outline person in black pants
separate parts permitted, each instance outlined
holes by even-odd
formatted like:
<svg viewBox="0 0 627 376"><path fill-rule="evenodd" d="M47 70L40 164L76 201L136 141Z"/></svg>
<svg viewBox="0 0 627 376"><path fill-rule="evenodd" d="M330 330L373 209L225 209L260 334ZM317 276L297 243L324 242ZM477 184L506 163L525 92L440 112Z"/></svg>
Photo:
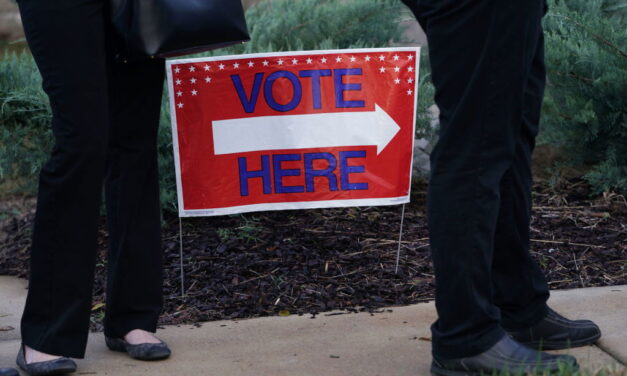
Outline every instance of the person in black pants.
<svg viewBox="0 0 627 376"><path fill-rule="evenodd" d="M537 133L545 83L544 44L541 20L546 11L544 0L403 0L412 10L427 34L436 102L441 111L439 140L432 154L428 204L428 217L432 255L436 278L436 306L439 319L432 325L433 347L432 375L466 375L513 369L555 371L559 362L578 367L573 357L549 355L535 350L564 348L592 343L600 337L600 329L590 321L570 321L547 307L549 291L542 272L529 253L532 175L531 158Z"/></svg>
<svg viewBox="0 0 627 376"><path fill-rule="evenodd" d="M53 116L52 127L56 141L50 157L41 170L31 253L31 271L28 295L21 325L23 344L18 356L18 365L30 374L58 374L73 372L77 366L70 358L84 358L89 328L101 198L104 184L110 243L107 265L108 273L105 331L107 344L112 350L128 352L132 357L148 360L166 358L170 353L167 345L153 336L162 307L162 264L158 175L156 144L164 77L164 60L157 59L125 64L116 62L106 0L19 0L19 6L28 42L43 79L43 87L49 98Z"/></svg>

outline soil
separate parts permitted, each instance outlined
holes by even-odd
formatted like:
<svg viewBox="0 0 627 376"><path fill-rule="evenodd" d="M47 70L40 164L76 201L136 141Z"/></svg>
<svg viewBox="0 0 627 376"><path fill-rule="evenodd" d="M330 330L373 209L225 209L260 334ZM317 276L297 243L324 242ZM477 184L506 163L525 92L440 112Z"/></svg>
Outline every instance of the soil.
<svg viewBox="0 0 627 376"><path fill-rule="evenodd" d="M204 321L295 314L317 314L338 310L346 312L371 311L432 300L434 292L434 277L431 263L425 211L426 186L423 182L413 186L412 202L407 206L398 274L395 269L401 213L401 206L272 212L220 217L183 219L183 260L185 295L181 290L179 223L175 215L165 216L163 243L165 257L165 305L160 324L200 323ZM578 180L571 180L558 191L541 182L534 187L534 209L532 223L532 254L542 267L551 288L560 289L627 284L627 202L623 196L610 193L590 199L589 186ZM4 219L0 217L0 275L28 276L29 249L34 199L22 200L4 200ZM105 301L104 296L107 236L104 217L101 225L94 291L92 329L100 331Z"/></svg>

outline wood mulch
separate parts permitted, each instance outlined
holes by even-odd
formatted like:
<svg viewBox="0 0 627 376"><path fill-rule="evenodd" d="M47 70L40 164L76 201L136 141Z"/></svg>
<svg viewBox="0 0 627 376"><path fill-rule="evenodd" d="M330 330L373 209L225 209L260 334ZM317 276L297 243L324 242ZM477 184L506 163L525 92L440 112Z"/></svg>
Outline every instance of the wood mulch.
<svg viewBox="0 0 627 376"><path fill-rule="evenodd" d="M181 294L178 217L171 215L165 217L163 245L165 256L165 305L161 324L198 323L204 321L295 314L317 314L334 310L344 310L348 312L377 310L383 307L412 304L432 300L434 291L434 277L429 255L429 245L425 212L426 184L417 182L413 187L412 202L407 206L399 269L395 273L397 244L401 215L401 206L254 213L243 215L183 220L183 260L185 295ZM565 189L557 191L540 182L534 189L534 209L531 229L533 255L542 267L552 289L562 289L627 284L627 202L622 195L608 194L590 199L588 186L580 180L571 180ZM33 216L33 201L29 201L0 222L0 274L27 277L30 238ZM92 329L100 330L105 301L104 295L107 237L103 218L99 241L99 254L96 272Z"/></svg>

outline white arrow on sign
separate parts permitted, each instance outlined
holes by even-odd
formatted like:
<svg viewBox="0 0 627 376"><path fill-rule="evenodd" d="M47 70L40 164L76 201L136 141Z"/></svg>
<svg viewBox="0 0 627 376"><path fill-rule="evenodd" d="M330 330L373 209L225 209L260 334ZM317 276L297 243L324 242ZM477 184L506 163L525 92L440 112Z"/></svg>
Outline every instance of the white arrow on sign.
<svg viewBox="0 0 627 376"><path fill-rule="evenodd" d="M375 111L365 112L349 112L275 116L222 120L213 122L214 149L216 155L220 155L256 151L319 148L351 146L377 146L377 154L381 153L400 130L399 126L382 108L375 104Z"/></svg>

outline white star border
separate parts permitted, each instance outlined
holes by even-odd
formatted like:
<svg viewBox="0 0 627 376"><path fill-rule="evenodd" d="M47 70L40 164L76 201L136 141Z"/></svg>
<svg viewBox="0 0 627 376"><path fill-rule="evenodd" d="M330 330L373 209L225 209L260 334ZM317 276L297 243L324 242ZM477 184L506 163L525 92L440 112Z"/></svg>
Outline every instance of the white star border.
<svg viewBox="0 0 627 376"><path fill-rule="evenodd" d="M167 71L170 87L174 87L174 104L172 108L179 110L185 109L184 97L197 96L201 89L198 85L208 85L214 82L215 78L214 73L221 74L232 73L249 69L263 69L274 68L279 70L297 66L303 68L310 66L315 66L319 68L322 63L332 69L339 66L348 68L363 66L363 64L372 64L373 72L377 72L382 75L389 75L390 85L398 87L409 96L417 94L420 47L409 47L411 48L364 49L292 52L267 53L206 58L172 60L167 62ZM408 67L400 68L409 62L413 64Z"/></svg>

